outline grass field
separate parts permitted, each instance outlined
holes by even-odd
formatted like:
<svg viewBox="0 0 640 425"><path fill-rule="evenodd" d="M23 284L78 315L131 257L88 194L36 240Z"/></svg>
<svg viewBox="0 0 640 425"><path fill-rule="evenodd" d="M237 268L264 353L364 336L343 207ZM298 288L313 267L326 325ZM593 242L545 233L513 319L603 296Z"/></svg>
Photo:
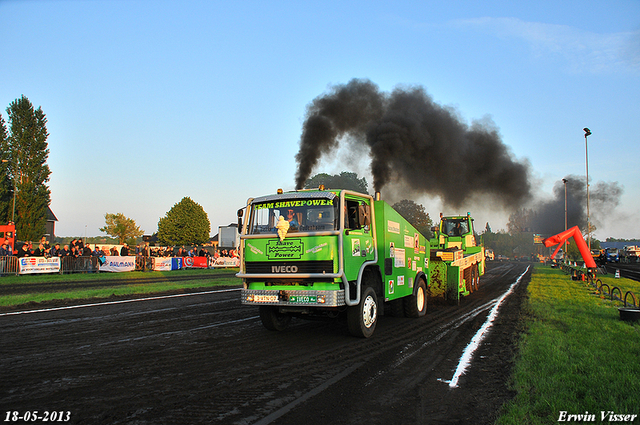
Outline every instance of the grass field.
<svg viewBox="0 0 640 425"><path fill-rule="evenodd" d="M192 270L146 272L106 273L94 274L90 273L61 275L57 274L48 274L17 276L5 276L0 279L0 286L16 284L30 286L51 285L47 291L35 290L31 293L15 295L5 295L0 297L0 305L5 307L46 301L107 298L113 295L124 295L147 294L194 288L236 285L241 284L241 280L235 277L218 277L222 274L236 273L238 269ZM87 288L86 286L98 281L120 280L125 279L131 283L109 286L103 286L96 288ZM55 291L55 285L62 283L77 283L78 288ZM140 281L148 278L167 279L163 281L151 283L144 283ZM192 277L192 279L173 281L169 280L172 276Z"/></svg>
<svg viewBox="0 0 640 425"><path fill-rule="evenodd" d="M537 265L528 288L529 298L523 310L522 332L511 384L517 394L513 401L504 406L497 424L548 424L561 422L596 423L609 423L611 418L621 420L613 423L640 423L640 328L640 324L620 321L618 308L622 303L596 294L594 288L581 281L574 281L559 270ZM623 296L628 289L640 296L640 283L626 279L616 279L610 276L600 278L611 287L620 287Z"/></svg>

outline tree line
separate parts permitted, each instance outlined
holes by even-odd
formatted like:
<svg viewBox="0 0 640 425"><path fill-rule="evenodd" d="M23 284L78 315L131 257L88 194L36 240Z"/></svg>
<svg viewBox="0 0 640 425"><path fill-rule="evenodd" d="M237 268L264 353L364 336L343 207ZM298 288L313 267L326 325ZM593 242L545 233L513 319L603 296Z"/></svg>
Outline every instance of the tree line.
<svg viewBox="0 0 640 425"><path fill-rule="evenodd" d="M157 237L159 243L164 246L193 245L200 245L208 243L211 225L207 215L202 206L198 204L188 197L184 197L180 202L174 205L158 223L158 232L153 235ZM124 241L134 240L144 233L136 224L134 220L127 217L121 213L113 214L108 212L105 216L105 227L99 229L118 239L121 245Z"/></svg>
<svg viewBox="0 0 640 425"><path fill-rule="evenodd" d="M534 234L531 230L531 217L536 213L532 210L519 210L510 215L506 230L492 231L491 226L487 222L484 231L478 232L478 228L475 229L476 240L482 243L486 249L492 249L496 255L500 254L512 258L529 258L539 255L550 255L550 249L534 242ZM353 190L362 193L368 193L368 185L365 178L358 178L356 173L344 171L337 175L318 174L310 178L304 186L308 189L323 185L328 188L337 188ZM424 206L413 201L405 199L392 205L392 207L426 237L430 239L433 235L431 230L434 224L432 219L426 211ZM575 243L569 241L567 245L567 255L572 260L578 260L582 257ZM596 250L600 248L600 242L592 238L592 249ZM593 224L590 229L595 230Z"/></svg>

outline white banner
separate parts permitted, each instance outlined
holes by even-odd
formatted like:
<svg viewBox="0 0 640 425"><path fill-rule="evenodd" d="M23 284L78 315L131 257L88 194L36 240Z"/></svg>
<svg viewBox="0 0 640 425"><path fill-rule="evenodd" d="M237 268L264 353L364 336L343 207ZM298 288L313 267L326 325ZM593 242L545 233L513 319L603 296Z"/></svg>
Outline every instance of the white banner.
<svg viewBox="0 0 640 425"><path fill-rule="evenodd" d="M19 259L19 274L44 273L60 273L60 257L53 257L49 258L41 257L23 257Z"/></svg>
<svg viewBox="0 0 640 425"><path fill-rule="evenodd" d="M134 271L136 263L136 256L127 256L123 257L119 256L106 256L104 264L100 264L100 272L121 272Z"/></svg>
<svg viewBox="0 0 640 425"><path fill-rule="evenodd" d="M240 261L239 257L219 257L213 261L213 265L209 267L239 267L240 263Z"/></svg>
<svg viewBox="0 0 640 425"><path fill-rule="evenodd" d="M171 271L172 269L172 258L170 257L153 257L154 264L153 266L153 270L158 271Z"/></svg>

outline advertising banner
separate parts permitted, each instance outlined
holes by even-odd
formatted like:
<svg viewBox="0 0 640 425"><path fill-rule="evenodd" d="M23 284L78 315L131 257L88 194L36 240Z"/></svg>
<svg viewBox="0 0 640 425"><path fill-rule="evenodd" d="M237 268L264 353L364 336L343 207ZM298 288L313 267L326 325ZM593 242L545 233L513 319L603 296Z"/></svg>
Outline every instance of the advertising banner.
<svg viewBox="0 0 640 425"><path fill-rule="evenodd" d="M220 257L214 260L213 263L212 267L221 267L219 268L228 267L239 267L240 263L240 261L239 257Z"/></svg>
<svg viewBox="0 0 640 425"><path fill-rule="evenodd" d="M105 259L104 263L100 265L100 272L121 272L134 271L136 264L136 256L107 256L105 257L100 257Z"/></svg>
<svg viewBox="0 0 640 425"><path fill-rule="evenodd" d="M154 257L153 260L153 270L158 271L170 271L172 266L172 264L171 266L172 261L171 257Z"/></svg>
<svg viewBox="0 0 640 425"><path fill-rule="evenodd" d="M183 257L183 267L188 268L208 268L208 264L207 257L202 256L204 257Z"/></svg>
<svg viewBox="0 0 640 425"><path fill-rule="evenodd" d="M172 270L178 270L182 269L183 265L183 262L181 257L173 257L172 260Z"/></svg>
<svg viewBox="0 0 640 425"><path fill-rule="evenodd" d="M42 257L23 257L19 259L19 274L46 273L60 273L60 257L54 257L48 258Z"/></svg>
<svg viewBox="0 0 640 425"><path fill-rule="evenodd" d="M154 264L153 266L153 270L160 271L165 271L178 270L182 268L182 258L178 257L153 257Z"/></svg>

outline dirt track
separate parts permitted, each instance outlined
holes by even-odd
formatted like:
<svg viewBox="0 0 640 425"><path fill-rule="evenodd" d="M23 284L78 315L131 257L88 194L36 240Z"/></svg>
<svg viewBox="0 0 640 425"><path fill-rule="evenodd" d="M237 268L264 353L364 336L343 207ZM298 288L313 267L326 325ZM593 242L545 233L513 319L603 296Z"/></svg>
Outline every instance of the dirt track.
<svg viewBox="0 0 640 425"><path fill-rule="evenodd" d="M501 306L499 317L473 359L470 369L462 376L458 388L451 389L445 381L451 379L464 348L484 322L493 304L525 270L527 265L506 263L493 266L481 280L481 289L465 299L459 307L430 305L428 314L419 320L382 316L372 339L351 338L344 323L296 321L281 334L264 330L255 308L241 306L237 287L166 298L0 316L0 412L70 411L71 423L96 424L176 424L207 423L234 424L359 424L492 423L502 403L512 396L507 388L519 312L529 278L528 274Z"/></svg>

